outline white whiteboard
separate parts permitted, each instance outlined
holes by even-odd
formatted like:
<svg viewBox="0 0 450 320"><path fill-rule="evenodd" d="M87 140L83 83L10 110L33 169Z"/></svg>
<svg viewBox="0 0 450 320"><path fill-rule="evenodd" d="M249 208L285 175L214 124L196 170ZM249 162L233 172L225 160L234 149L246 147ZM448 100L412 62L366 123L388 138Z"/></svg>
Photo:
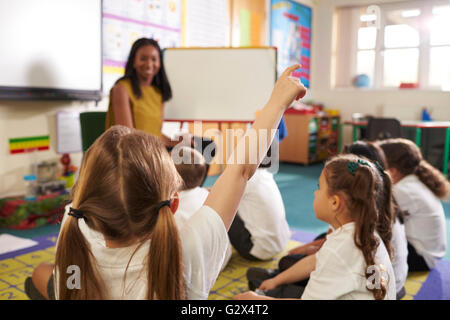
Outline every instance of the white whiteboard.
<svg viewBox="0 0 450 320"><path fill-rule="evenodd" d="M74 90L89 90L96 91L101 90L102 78L101 0L0 0L0 87L69 89Z"/></svg>
<svg viewBox="0 0 450 320"><path fill-rule="evenodd" d="M165 119L188 120L195 120L250 121L255 119L255 112L263 107L269 98L276 80L276 47L264 47L262 48L169 48L164 51L164 63L169 81L172 88L173 98L165 104Z"/></svg>

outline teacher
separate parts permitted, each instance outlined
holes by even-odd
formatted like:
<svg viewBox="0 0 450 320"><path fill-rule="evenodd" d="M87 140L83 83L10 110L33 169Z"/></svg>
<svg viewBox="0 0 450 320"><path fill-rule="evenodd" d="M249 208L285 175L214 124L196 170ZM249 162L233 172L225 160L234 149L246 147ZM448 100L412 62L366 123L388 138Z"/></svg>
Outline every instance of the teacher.
<svg viewBox="0 0 450 320"><path fill-rule="evenodd" d="M172 90L165 71L162 56L162 52L156 40L145 38L140 38L134 42L130 51L128 59L126 64L124 76L118 79L110 91L110 97L108 110L106 116L106 129L114 125L122 125L144 131L155 136L160 137L166 147L171 148L178 144L180 140L172 140L161 132L163 120L165 102L172 98Z"/></svg>
<svg viewBox="0 0 450 320"><path fill-rule="evenodd" d="M144 131L160 138L169 151L183 140L183 136L179 137L178 140L172 140L161 132L163 120L165 102L172 98L172 90L165 71L161 50L157 41L147 38L140 38L133 43L126 65L124 76L118 79L115 83L110 92L110 97L108 109L106 116L105 130L114 125L122 125ZM184 136L186 141L198 151L204 155L208 173L209 165L215 155L215 145L213 141L207 138L196 137L189 134ZM204 154L203 150L211 144L208 150L213 150L208 154Z"/></svg>

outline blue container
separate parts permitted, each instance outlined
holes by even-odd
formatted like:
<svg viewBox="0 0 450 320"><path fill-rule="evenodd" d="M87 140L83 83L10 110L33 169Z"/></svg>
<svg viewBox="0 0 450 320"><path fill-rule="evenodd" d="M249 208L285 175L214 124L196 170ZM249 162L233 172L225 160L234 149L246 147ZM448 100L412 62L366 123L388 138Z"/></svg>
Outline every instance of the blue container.
<svg viewBox="0 0 450 320"><path fill-rule="evenodd" d="M32 174L30 174L24 176L26 191L24 198L24 200L31 201L33 201L37 199L37 180L36 175Z"/></svg>
<svg viewBox="0 0 450 320"><path fill-rule="evenodd" d="M353 82L356 87L369 87L370 85L370 79L368 75L364 74L360 74L355 77Z"/></svg>

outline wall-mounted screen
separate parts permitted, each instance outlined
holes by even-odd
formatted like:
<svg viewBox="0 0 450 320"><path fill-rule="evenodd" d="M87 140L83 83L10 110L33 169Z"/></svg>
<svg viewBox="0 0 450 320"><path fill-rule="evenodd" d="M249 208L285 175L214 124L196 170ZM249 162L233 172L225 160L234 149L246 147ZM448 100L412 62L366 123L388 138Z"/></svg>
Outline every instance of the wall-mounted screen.
<svg viewBox="0 0 450 320"><path fill-rule="evenodd" d="M102 87L102 0L0 0L0 99L56 99L101 100Z"/></svg>

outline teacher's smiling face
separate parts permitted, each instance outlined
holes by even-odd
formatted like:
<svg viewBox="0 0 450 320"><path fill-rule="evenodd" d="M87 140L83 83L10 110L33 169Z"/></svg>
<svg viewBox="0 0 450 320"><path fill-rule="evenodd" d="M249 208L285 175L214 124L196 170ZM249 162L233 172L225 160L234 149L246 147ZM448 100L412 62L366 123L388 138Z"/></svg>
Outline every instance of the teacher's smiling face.
<svg viewBox="0 0 450 320"><path fill-rule="evenodd" d="M158 49L151 45L147 45L142 47L137 50L133 65L136 71L137 76L141 84L150 85L152 81L154 76L159 72L161 64L160 57Z"/></svg>

